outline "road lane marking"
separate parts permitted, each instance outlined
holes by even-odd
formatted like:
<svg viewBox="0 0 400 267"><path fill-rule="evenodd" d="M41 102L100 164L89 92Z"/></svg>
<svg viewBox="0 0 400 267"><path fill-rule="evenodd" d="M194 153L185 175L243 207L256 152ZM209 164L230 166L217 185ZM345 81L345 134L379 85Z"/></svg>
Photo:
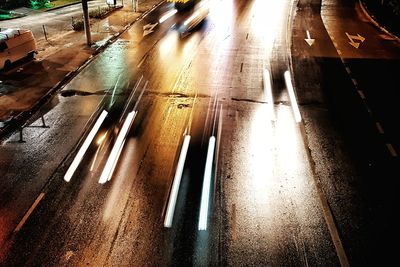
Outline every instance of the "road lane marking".
<svg viewBox="0 0 400 267"><path fill-rule="evenodd" d="M358 84L357 80L353 78L351 72L350 68L349 68L346 60L341 56L340 56L340 59L344 66L346 71L348 74L356 90L359 95L364 101L364 105L367 111L371 118L373 118L373 114L372 111L368 105L365 94L362 90L358 90ZM346 32L346 36L348 37L351 42L349 42L349 44L358 49L361 43L365 42L365 38L359 34L355 35L351 35ZM386 142L386 146L389 152L393 157L397 157L398 155L395 149L392 144ZM375 122L375 126L380 134L385 134L384 130L379 122ZM341 51L338 48L334 38L330 34L330 37L339 55L340 55L341 55ZM361 41L359 43L354 41L355 40Z"/></svg>
<svg viewBox="0 0 400 267"><path fill-rule="evenodd" d="M69 182L80 163L83 157L98 131L104 120L108 114L108 112L104 110L103 110L89 134L78 152L67 171L64 176L64 181Z"/></svg>
<svg viewBox="0 0 400 267"><path fill-rule="evenodd" d="M14 230L14 232L18 232L23 226L33 211L37 206L44 196L46 194L43 192L41 192L32 205L26 213L22 219Z"/></svg>
<svg viewBox="0 0 400 267"><path fill-rule="evenodd" d="M378 122L376 122L376 126L380 134L384 134L384 131L380 123Z"/></svg>
<svg viewBox="0 0 400 267"><path fill-rule="evenodd" d="M365 41L365 38L363 37L359 34L355 35L351 35L346 32L345 33L346 35L350 41L349 44L353 46L354 48L358 49L360 45L362 43ZM361 42L361 43L356 42L354 41L357 40Z"/></svg>
<svg viewBox="0 0 400 267"><path fill-rule="evenodd" d="M320 205L321 205L322 213L330 235L337 255L341 266L349 266L349 264L346 253L342 244L338 230L336 226L334 218L328 202L326 198L319 179L316 175L315 166L316 164L311 155L311 151L309 149L309 143L304 124L300 124L300 129L303 140L305 146L308 159L310 163L313 179Z"/></svg>
<svg viewBox="0 0 400 267"><path fill-rule="evenodd" d="M173 181L172 187L168 203L166 214L164 220L164 227L169 228L172 226L172 223L175 210L176 202L179 190L182 175L185 162L191 136L189 135L185 135L177 166L177 167Z"/></svg>
<svg viewBox="0 0 400 267"><path fill-rule="evenodd" d="M153 31L154 33L154 28L159 24L158 22L153 24L149 23L144 26L143 27L143 37L147 36L147 35L152 33Z"/></svg>
<svg viewBox="0 0 400 267"><path fill-rule="evenodd" d="M362 99L366 99L366 98L362 90L357 90L358 93Z"/></svg>
<svg viewBox="0 0 400 267"><path fill-rule="evenodd" d="M342 55L342 54L341 50L337 49L337 53L340 55Z"/></svg>
<svg viewBox="0 0 400 267"><path fill-rule="evenodd" d="M399 156L398 155L396 151L391 143L387 143L386 145L388 150L389 150L389 151L391 155L391 156L395 157Z"/></svg>
<svg viewBox="0 0 400 267"><path fill-rule="evenodd" d="M309 30L306 30L306 33L307 37L308 38L304 39L310 47L314 44L315 40L316 39L311 38Z"/></svg>
<svg viewBox="0 0 400 267"><path fill-rule="evenodd" d="M203 180L203 184L201 200L200 212L198 228L199 231L203 230L207 230L208 211L209 207L210 189L211 180L212 176L212 167L214 155L215 143L215 137L211 136L209 140L209 144L207 154L204 176Z"/></svg>
<svg viewBox="0 0 400 267"><path fill-rule="evenodd" d="M137 113L137 111L133 111L128 114L128 115L119 133L115 143L101 175L99 181L100 184L104 184L108 181L110 181L115 168L122 150L126 137L135 118Z"/></svg>
<svg viewBox="0 0 400 267"><path fill-rule="evenodd" d="M291 104L295 120L295 121L299 123L302 119L301 116L297 102L295 95L294 90L291 79L289 71L285 71L284 75L286 86L288 91Z"/></svg>
<svg viewBox="0 0 400 267"><path fill-rule="evenodd" d="M137 66L137 68L140 68L141 66L145 61L148 57L148 54L146 54L140 61Z"/></svg>
<svg viewBox="0 0 400 267"><path fill-rule="evenodd" d="M273 121L277 120L276 119L274 108L274 103L272 91L272 83L270 73L268 69L264 69L263 74L263 78L264 84L263 82L264 88L264 92L266 95L267 101L270 108L271 120Z"/></svg>

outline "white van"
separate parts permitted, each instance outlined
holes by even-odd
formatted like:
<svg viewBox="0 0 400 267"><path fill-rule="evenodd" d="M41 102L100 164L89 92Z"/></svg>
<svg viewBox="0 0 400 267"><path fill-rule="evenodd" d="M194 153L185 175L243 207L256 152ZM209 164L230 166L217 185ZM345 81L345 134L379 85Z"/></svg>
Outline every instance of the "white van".
<svg viewBox="0 0 400 267"><path fill-rule="evenodd" d="M33 35L30 30L7 29L0 31L0 69L9 68L12 63L16 61L26 57L33 58L35 53L37 53L37 48L35 40Z"/></svg>

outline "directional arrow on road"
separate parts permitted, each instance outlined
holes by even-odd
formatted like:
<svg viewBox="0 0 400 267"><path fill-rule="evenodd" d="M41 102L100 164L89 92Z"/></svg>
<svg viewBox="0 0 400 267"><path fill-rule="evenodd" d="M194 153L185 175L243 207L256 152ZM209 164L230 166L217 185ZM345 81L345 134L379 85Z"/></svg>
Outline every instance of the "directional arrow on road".
<svg viewBox="0 0 400 267"><path fill-rule="evenodd" d="M309 46L312 46L315 41L315 39L313 39L310 37L310 33L308 30L306 31L307 37L305 40Z"/></svg>
<svg viewBox="0 0 400 267"><path fill-rule="evenodd" d="M159 23L155 23L153 24L150 23L144 26L143 27L143 37L153 32L155 31L153 30L158 24Z"/></svg>
<svg viewBox="0 0 400 267"><path fill-rule="evenodd" d="M359 48L360 44L365 41L365 38L363 37L359 34L355 35L351 35L346 32L346 34L349 40L351 41L348 43L357 49ZM361 41L361 43L358 42L355 42L355 40Z"/></svg>

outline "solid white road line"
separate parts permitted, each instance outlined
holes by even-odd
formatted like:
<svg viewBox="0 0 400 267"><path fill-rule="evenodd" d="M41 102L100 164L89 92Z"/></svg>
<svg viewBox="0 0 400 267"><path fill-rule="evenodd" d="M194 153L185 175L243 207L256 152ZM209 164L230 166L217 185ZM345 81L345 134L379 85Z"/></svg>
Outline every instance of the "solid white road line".
<svg viewBox="0 0 400 267"><path fill-rule="evenodd" d="M65 182L69 182L80 163L83 157L98 131L101 125L106 117L108 113L107 111L103 110L101 114L83 144L74 159L67 171L64 177Z"/></svg>
<svg viewBox="0 0 400 267"><path fill-rule="evenodd" d="M36 199L32 205L26 213L22 219L14 230L14 232L18 232L22 227L29 217L33 211L42 199L44 197L45 193L41 192L39 196Z"/></svg>
<svg viewBox="0 0 400 267"><path fill-rule="evenodd" d="M284 75L285 81L289 96L291 104L295 119L296 122L301 122L302 119L301 116L297 102L295 95L294 90L291 79L289 71L285 71Z"/></svg>
<svg viewBox="0 0 400 267"><path fill-rule="evenodd" d="M274 103L272 92L272 84L269 70L268 69L264 69L263 73L264 89L264 93L266 94L266 98L269 106L270 108L271 120L274 121L275 121Z"/></svg>
<svg viewBox="0 0 400 267"><path fill-rule="evenodd" d="M127 135L134 119L137 113L136 111L131 111L126 118L124 123L119 133L115 143L101 175L99 181L99 183L103 184L111 179L112 174L114 170L119 157Z"/></svg>
<svg viewBox="0 0 400 267"><path fill-rule="evenodd" d="M182 175L185 162L188 149L190 140L190 135L185 135L177 166L176 172L174 178L172 187L169 200L165 217L164 222L164 227L170 228L172 225L173 218L175 210L176 202L179 190Z"/></svg>
<svg viewBox="0 0 400 267"><path fill-rule="evenodd" d="M207 230L208 211L209 207L210 187L212 175L212 166L213 162L215 145L215 141L216 141L214 136L210 136L209 143L206 162L203 183L200 211L198 230Z"/></svg>

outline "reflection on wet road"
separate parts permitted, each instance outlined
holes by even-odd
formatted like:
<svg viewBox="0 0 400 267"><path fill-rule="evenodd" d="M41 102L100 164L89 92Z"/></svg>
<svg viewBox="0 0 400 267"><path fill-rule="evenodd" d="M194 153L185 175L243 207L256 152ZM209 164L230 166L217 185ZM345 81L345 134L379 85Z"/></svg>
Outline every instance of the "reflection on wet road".
<svg viewBox="0 0 400 267"><path fill-rule="evenodd" d="M70 129L60 122L64 134L55 138L62 140L64 136L76 136L64 150L65 158L51 168L52 174L40 175L29 203L25 203L5 228L1 258L7 265L52 266L96 265L100 266L221 265L287 266L292 265L348 265L347 256L321 186L315 176L315 170L305 138L305 132L291 75L287 51L290 47L287 36L293 2L224 0L212 2L207 19L187 36L181 36L177 29L191 14L175 12L170 4L164 4L135 24L66 86L58 97L63 101L57 106L77 110L91 103L90 116L77 111L69 115L76 128ZM51 118L61 113L54 107L49 113Z"/></svg>

